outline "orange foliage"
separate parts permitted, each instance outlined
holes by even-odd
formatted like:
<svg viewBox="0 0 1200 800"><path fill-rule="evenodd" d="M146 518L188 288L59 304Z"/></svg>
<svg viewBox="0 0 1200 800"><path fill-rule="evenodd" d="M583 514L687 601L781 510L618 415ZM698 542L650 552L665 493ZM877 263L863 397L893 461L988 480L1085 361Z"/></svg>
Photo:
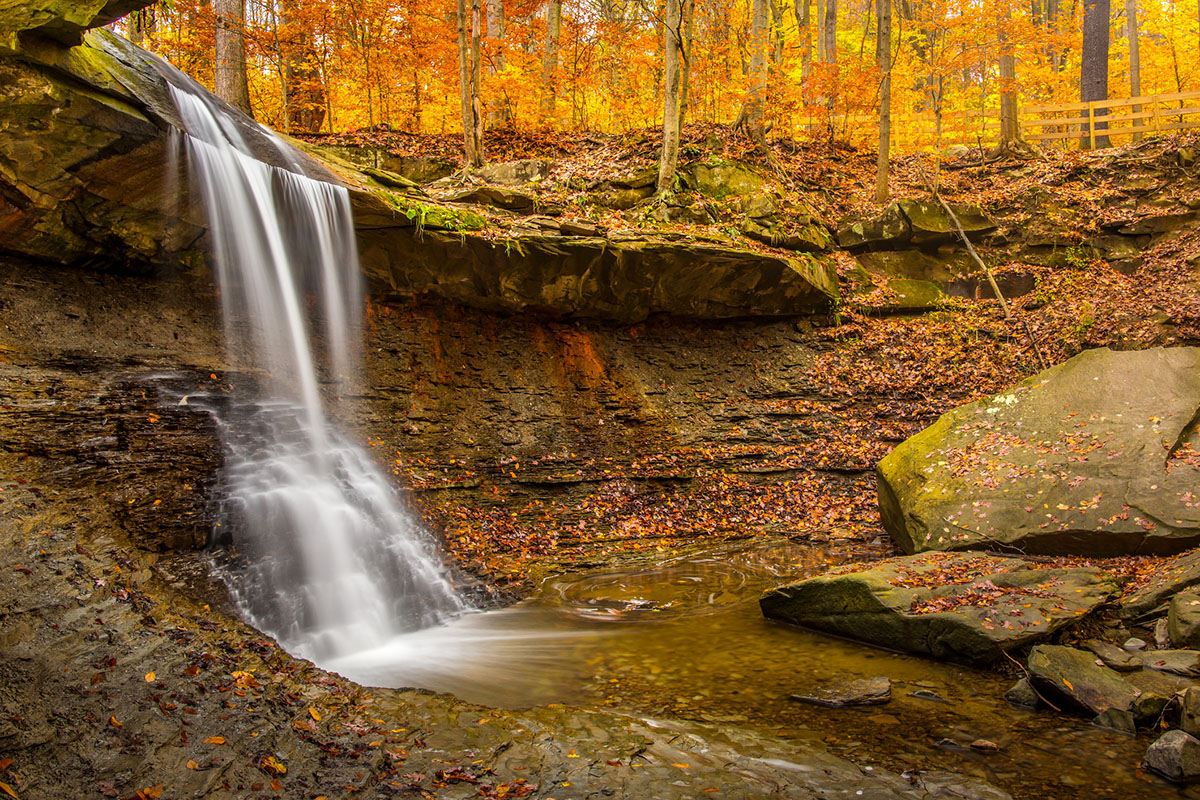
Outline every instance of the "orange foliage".
<svg viewBox="0 0 1200 800"><path fill-rule="evenodd" d="M377 125L418 133L454 133L460 126L454 2L440 0L247 0L247 41L252 101L261 121L282 129L303 129L304 106L313 106L322 131L339 131ZM1042 0L902 0L893 25L893 110L900 137L932 143L939 114L945 141L973 141L999 122L998 45L1002 31L1015 46L1018 90L1021 105L1077 101L1083 5L1062 3L1058 19L1047 19ZM504 36L485 35L482 99L488 113L504 109L516 127L622 132L659 125L661 118L662 50L661 2L634 3L623 0L564 0L557 73L544 76L545 0L503 0ZM875 65L873 3L868 0L843 0L839 7L837 64L817 63L815 2L810 27L800 28L793 3L776 0L781 10L772 23L772 57L766 114L775 134L868 139L879 98L880 73ZM696 0L688 121L729 123L737 114L745 94L749 39L749 0ZM1145 94L1200 90L1200 53L1196 7L1160 0L1141 0L1142 87ZM210 2L174 0L157 8L147 44L203 82L212 85L214 19ZM1124 4L1113 2L1109 95L1128 96L1129 73ZM540 109L548 79L556 82L556 105L548 116ZM296 72L297 54L306 69Z"/></svg>

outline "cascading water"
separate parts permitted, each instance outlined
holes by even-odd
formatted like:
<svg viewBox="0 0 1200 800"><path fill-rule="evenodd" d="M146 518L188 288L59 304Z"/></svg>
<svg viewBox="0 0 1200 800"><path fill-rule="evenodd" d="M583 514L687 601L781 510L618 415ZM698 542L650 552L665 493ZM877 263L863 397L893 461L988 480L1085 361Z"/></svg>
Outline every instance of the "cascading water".
<svg viewBox="0 0 1200 800"><path fill-rule="evenodd" d="M430 543L400 508L388 480L367 454L336 429L321 402L321 377L344 386L354 379L360 337L362 293L347 190L262 162L251 155L243 125L181 74L172 74L171 92L187 132L184 136L191 176L206 205L229 346L265 373L262 399L239 403L219 417L227 450L220 533L238 555L221 568L234 598L248 619L296 654L322 661L377 647L398 634L433 626L463 610ZM297 156L278 137L251 129L277 151L274 159L295 166ZM328 345L320 368L311 337L319 331ZM319 298L318 311L309 312L310 297Z"/></svg>

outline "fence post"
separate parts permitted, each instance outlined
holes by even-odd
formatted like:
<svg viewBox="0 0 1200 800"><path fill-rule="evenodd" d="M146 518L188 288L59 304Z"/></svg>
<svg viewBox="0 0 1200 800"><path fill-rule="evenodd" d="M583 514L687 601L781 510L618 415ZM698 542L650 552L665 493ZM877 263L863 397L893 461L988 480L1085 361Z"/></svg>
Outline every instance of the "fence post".
<svg viewBox="0 0 1200 800"><path fill-rule="evenodd" d="M1095 113L1094 105L1089 101L1088 108L1088 119L1090 146L1089 149L1093 151L1096 149L1095 122Z"/></svg>
<svg viewBox="0 0 1200 800"><path fill-rule="evenodd" d="M1157 99L1155 99L1153 106L1153 116L1155 133L1157 134L1161 133L1160 111Z"/></svg>

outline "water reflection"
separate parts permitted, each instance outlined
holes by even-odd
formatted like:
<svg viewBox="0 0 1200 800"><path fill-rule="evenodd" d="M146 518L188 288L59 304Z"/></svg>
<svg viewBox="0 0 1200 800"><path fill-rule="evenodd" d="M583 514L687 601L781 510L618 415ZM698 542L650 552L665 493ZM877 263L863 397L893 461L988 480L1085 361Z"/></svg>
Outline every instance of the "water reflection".
<svg viewBox="0 0 1200 800"><path fill-rule="evenodd" d="M873 648L764 620L756 602L763 589L820 572L851 558L847 552L782 542L767 546L736 548L671 559L644 569L614 570L550 579L535 598L504 611L469 615L448 626L401 637L384 647L333 665L336 670L367 684L420 687L453 693L469 701L508 709L553 703L611 707L638 713L743 725L786 738L820 738L834 751L863 764L877 764L898 771L942 768L976 776L1007 788L1016 798L1200 797L1198 789L1180 790L1135 770L1151 738L1132 738L1091 726L1087 721L1046 712L1027 712L1010 707L1002 698L1014 678ZM795 702L791 696L821 685L878 676L891 678L894 698L888 705L828 710ZM998 743L1000 753L973 753L968 745L979 738ZM930 692L950 702L928 700Z"/></svg>

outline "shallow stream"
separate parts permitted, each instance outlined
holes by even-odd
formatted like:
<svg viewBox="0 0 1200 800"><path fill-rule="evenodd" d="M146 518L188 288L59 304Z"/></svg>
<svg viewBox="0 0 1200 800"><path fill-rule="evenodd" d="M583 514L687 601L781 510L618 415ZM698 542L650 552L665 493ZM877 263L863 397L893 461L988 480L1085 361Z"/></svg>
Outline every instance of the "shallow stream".
<svg viewBox="0 0 1200 800"><path fill-rule="evenodd" d="M847 553L782 541L674 557L645 568L602 571L549 579L534 597L509 609L463 616L453 624L399 637L385 647L325 665L367 685L430 688L489 706L512 708L559 703L686 718L765 730L780 737L822 739L832 751L865 765L877 765L898 771L941 768L979 776L1009 790L1015 798L1117 797L1200 797L1200 790L1181 790L1136 769L1151 737L1134 738L1092 726L1088 721L1046 711L1024 711L1008 705L1002 697L1015 678L872 648L763 619L756 600L764 588L821 572L849 558ZM892 699L887 705L832 709L803 704L790 697L820 686L885 675L892 680ZM975 752L969 745L980 738L999 744L999 752Z"/></svg>

